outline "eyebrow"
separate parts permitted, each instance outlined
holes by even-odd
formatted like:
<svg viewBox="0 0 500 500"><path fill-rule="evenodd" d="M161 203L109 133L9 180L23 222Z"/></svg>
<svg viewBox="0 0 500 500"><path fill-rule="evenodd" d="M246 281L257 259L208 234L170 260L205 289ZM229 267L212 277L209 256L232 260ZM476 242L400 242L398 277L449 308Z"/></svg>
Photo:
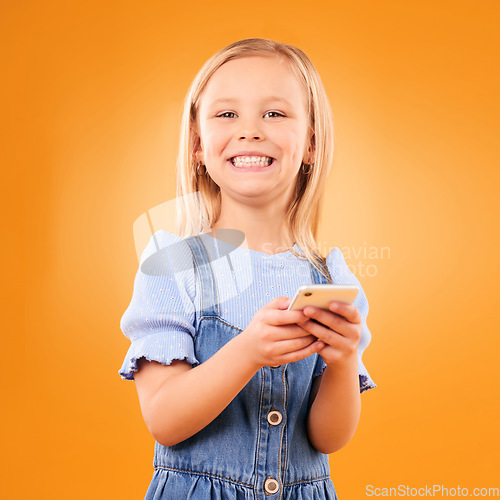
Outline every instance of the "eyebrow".
<svg viewBox="0 0 500 500"><path fill-rule="evenodd" d="M231 103L238 102L238 99L230 98L219 98L212 101L212 105L224 103ZM290 106L290 102L285 99L281 97L277 96L270 96L265 98L261 100L264 101L279 101L284 103L285 104Z"/></svg>

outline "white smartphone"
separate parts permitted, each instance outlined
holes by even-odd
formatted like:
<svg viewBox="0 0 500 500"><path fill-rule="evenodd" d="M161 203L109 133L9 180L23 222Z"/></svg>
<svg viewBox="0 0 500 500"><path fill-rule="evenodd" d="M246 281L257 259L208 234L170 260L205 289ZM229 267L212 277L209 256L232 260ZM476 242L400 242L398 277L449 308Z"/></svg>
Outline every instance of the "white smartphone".
<svg viewBox="0 0 500 500"><path fill-rule="evenodd" d="M358 286L354 285L315 284L300 286L287 310L302 310L306 305L310 305L327 310L330 302L335 300L350 304L353 303L359 291Z"/></svg>

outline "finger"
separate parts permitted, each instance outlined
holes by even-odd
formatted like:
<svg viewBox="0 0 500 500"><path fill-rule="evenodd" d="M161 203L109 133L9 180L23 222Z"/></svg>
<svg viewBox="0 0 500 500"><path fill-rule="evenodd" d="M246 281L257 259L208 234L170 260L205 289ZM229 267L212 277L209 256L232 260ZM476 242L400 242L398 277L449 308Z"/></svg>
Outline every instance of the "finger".
<svg viewBox="0 0 500 500"><path fill-rule="evenodd" d="M273 331L274 341L279 342L307 337L311 335L311 333L307 331L299 325L286 325L282 326L276 326Z"/></svg>
<svg viewBox="0 0 500 500"><path fill-rule="evenodd" d="M278 350L279 355L283 355L289 353L301 350L310 345L318 341L317 337L306 332L306 336L298 338L292 339L288 339L280 341L276 343L276 347Z"/></svg>
<svg viewBox="0 0 500 500"><path fill-rule="evenodd" d="M339 325L334 328L329 327L317 322L313 318L308 322L300 325L302 328L325 341L327 336L332 333L337 336L351 341L359 341L361 337L361 328L360 324L351 323L339 316Z"/></svg>
<svg viewBox="0 0 500 500"><path fill-rule="evenodd" d="M290 325L299 323L308 320L308 317L300 310L290 311L277 309L273 309L267 312L266 323L272 325L276 326L281 325Z"/></svg>
<svg viewBox="0 0 500 500"><path fill-rule="evenodd" d="M347 321L343 317L326 310L311 306L304 307L304 313L307 317L311 318L320 323L319 327L320 326L326 327L342 335L343 335L346 329L346 325Z"/></svg>
<svg viewBox="0 0 500 500"><path fill-rule="evenodd" d="M362 319L361 313L357 307L353 304L347 304L340 301L331 301L329 305L329 310L343 317L347 320L352 323L361 323Z"/></svg>
<svg viewBox="0 0 500 500"><path fill-rule="evenodd" d="M275 308L281 309L281 310L285 309L286 310L290 304L292 300L291 298L284 296L279 296L274 299L266 304L264 307Z"/></svg>
<svg viewBox="0 0 500 500"><path fill-rule="evenodd" d="M315 336L326 344L336 349L342 350L349 349L348 346L352 344L357 346L361 335L359 325L352 324L344 320L346 327L341 333L319 324L312 320L301 325L301 327Z"/></svg>
<svg viewBox="0 0 500 500"><path fill-rule="evenodd" d="M316 340L310 344L300 349L284 354L280 358L280 364L291 363L305 358L319 351L325 347L325 345L321 340Z"/></svg>
<svg viewBox="0 0 500 500"><path fill-rule="evenodd" d="M320 324L312 320L311 320L300 326L307 332L329 345L333 347L340 347L343 341L347 339L347 337L338 332Z"/></svg>

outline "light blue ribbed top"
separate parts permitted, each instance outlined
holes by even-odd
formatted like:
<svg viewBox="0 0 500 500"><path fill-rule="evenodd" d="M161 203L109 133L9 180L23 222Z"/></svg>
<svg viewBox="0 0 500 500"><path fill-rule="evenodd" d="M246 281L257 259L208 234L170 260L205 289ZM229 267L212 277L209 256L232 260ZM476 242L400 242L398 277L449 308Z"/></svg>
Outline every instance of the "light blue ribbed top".
<svg viewBox="0 0 500 500"><path fill-rule="evenodd" d="M120 322L121 331L132 341L118 374L124 379L133 380L133 372L137 370L137 360L142 357L167 365L175 359L185 359L194 366L199 364L195 354L193 339L202 311L200 287L194 267L192 253L187 243L179 236L160 230L153 235L141 256L139 269L135 278L132 299ZM208 252L216 283L219 317L234 327L244 330L256 312L267 303L279 296L293 297L298 287L312 282L309 262L294 255L291 250L271 255L226 243L207 234L199 233ZM334 284L353 284L359 286L359 292L354 302L362 314L362 335L358 349L359 372L363 379L362 390L376 387L363 364L361 356L371 340L371 334L366 323L369 308L367 299L359 281L349 268L340 249L335 246L325 260ZM298 254L302 253L296 243L293 248Z"/></svg>

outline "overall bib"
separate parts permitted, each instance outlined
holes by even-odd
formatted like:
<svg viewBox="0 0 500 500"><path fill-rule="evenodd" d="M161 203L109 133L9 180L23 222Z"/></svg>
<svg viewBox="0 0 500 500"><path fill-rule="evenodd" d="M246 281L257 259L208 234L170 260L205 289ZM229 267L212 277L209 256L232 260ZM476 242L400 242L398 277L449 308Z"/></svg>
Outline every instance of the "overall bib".
<svg viewBox="0 0 500 500"><path fill-rule="evenodd" d="M313 374L324 362L317 353L304 359L277 367L262 367L215 420L191 437L175 445L166 447L156 441L153 477L145 496L147 500L336 500L337 496L330 477L329 456L316 450L308 440L306 425ZM185 238L193 254L193 260L201 287L202 306L194 339L196 355L201 364L242 331L220 318L216 283L206 248L198 236ZM312 283L327 283L326 279L310 264Z"/></svg>

